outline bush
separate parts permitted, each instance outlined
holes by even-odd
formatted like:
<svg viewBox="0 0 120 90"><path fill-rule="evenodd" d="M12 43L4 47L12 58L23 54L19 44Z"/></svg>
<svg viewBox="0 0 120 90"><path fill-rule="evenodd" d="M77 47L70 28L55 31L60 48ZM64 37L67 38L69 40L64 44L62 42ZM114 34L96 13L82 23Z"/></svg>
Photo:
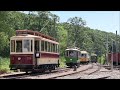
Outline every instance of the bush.
<svg viewBox="0 0 120 90"><path fill-rule="evenodd" d="M65 63L65 59L62 55L60 58L60 67L65 67L66 66Z"/></svg>
<svg viewBox="0 0 120 90"><path fill-rule="evenodd" d="M1 58L0 56L0 74L6 73L10 71L9 66L10 62L9 58Z"/></svg>
<svg viewBox="0 0 120 90"><path fill-rule="evenodd" d="M104 53L103 55L98 57L98 63L105 64L105 59L106 61Z"/></svg>

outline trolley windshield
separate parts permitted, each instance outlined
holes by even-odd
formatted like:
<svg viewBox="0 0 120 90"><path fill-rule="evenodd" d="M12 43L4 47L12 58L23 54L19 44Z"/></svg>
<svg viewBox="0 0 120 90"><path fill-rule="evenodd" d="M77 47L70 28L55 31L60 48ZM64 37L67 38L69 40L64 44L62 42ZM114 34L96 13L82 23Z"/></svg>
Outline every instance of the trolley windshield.
<svg viewBox="0 0 120 90"><path fill-rule="evenodd" d="M33 40L27 39L23 39L25 40L11 40L11 52L21 53L22 52L32 52L33 48L32 50L33 46Z"/></svg>
<svg viewBox="0 0 120 90"><path fill-rule="evenodd" d="M78 56L78 52L73 50L67 50L66 52L66 56L69 57L77 57Z"/></svg>

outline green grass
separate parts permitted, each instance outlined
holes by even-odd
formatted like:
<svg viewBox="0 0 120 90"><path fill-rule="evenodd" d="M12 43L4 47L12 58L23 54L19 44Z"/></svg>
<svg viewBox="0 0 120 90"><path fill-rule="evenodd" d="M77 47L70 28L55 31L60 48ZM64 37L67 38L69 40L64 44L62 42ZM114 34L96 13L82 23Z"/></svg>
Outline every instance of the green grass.
<svg viewBox="0 0 120 90"><path fill-rule="evenodd" d="M62 67L62 68L66 66L65 62L65 58L64 57L60 57L60 67Z"/></svg>
<svg viewBox="0 0 120 90"><path fill-rule="evenodd" d="M10 72L9 66L10 62L10 59L8 58L0 58L0 73L5 73Z"/></svg>
<svg viewBox="0 0 120 90"><path fill-rule="evenodd" d="M102 57L98 57L98 62L102 64L106 63L105 62L105 55L100 56Z"/></svg>
<svg viewBox="0 0 120 90"><path fill-rule="evenodd" d="M0 74L4 73L11 72L9 67L10 61L10 59L8 58L0 58ZM65 58L64 57L60 57L60 67L64 68L66 66L65 63Z"/></svg>

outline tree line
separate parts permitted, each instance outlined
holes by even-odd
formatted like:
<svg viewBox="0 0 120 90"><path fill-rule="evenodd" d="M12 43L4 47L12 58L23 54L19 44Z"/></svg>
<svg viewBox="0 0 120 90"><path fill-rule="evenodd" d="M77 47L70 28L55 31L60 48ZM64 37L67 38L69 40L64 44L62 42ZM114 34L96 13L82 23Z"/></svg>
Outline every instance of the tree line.
<svg viewBox="0 0 120 90"><path fill-rule="evenodd" d="M117 41L117 47L115 42L113 44L114 47L113 50L115 53L116 49L116 47L119 52L119 47L120 37L118 34L116 39L116 35L114 33L110 33L103 31L95 29L91 29L90 27L86 27L87 22L80 17L71 17L65 22L59 23L60 17L54 14L49 11L29 11L28 14L23 13L25 12L13 11L0 11L0 56L3 57L9 57L10 49L10 37L15 35L15 31L20 29L20 30L24 29L28 29L41 32L41 33L52 36L53 37L60 43L60 53L63 57L65 49L68 47L74 47L74 46L78 47L82 50L86 50L90 53L95 53L99 55L104 54L107 52L106 46L107 34L108 36L108 51L111 52L112 48L111 40Z"/></svg>

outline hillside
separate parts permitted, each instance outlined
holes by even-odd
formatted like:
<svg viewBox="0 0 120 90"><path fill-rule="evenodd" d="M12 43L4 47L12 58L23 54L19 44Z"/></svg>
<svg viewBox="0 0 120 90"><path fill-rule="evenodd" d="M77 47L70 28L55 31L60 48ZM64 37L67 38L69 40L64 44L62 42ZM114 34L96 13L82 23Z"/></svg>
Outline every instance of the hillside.
<svg viewBox="0 0 120 90"><path fill-rule="evenodd" d="M25 14L20 12L14 11L0 11L0 49L0 57L9 57L9 40L11 36L15 35L15 30L20 29L29 29L39 31L43 33L51 36L57 39L60 43L60 52L62 57L67 46L76 46L80 48L82 50L86 50L90 52L91 53L93 52L98 54L101 55L106 53L106 46L107 36L108 34L109 50L110 53L111 49L111 45L112 39L117 41L118 42L120 42L120 38L118 35L116 40L116 35L112 33L109 33L104 31L91 29L90 27L85 27L85 26L87 22L83 21L82 18L78 17L70 17L69 22L59 23L60 17L51 13L52 12L47 11L41 12L43 11L38 11L38 15L34 14L34 12L29 12L29 14ZM115 47L114 50L115 52Z"/></svg>

